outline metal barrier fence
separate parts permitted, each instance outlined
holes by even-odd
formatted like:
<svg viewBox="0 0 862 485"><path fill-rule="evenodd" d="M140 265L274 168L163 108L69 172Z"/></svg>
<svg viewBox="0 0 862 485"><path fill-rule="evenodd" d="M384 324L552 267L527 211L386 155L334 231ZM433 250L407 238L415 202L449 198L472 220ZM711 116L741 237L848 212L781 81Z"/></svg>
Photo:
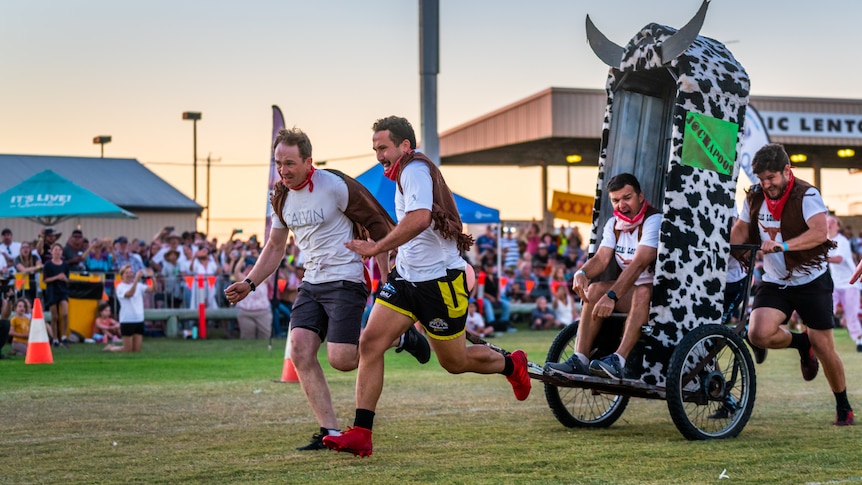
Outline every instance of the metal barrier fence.
<svg viewBox="0 0 862 485"><path fill-rule="evenodd" d="M199 319L199 305L203 302L205 318L209 320L236 320L236 307L231 307L224 296L224 289L233 282L231 275L217 274L213 275L179 275L173 276L155 275L140 282L152 289L144 294L145 318L149 331L171 337L176 336L186 327L193 328ZM98 302L107 301L111 307L114 318L118 316L119 304L115 289L121 281L115 272L98 273L71 272L69 284L69 329L85 338L92 336L92 324L96 316ZM38 274L29 279L26 275L15 275L15 297L39 298L44 301L45 289ZM45 308L45 320L51 322L50 310Z"/></svg>

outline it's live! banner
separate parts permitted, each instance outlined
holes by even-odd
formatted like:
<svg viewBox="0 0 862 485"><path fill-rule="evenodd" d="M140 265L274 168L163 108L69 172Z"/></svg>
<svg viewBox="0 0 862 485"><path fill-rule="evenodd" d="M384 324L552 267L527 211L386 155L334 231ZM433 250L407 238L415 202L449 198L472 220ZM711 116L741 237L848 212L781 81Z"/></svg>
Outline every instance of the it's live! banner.
<svg viewBox="0 0 862 485"><path fill-rule="evenodd" d="M554 214L555 218L569 220L567 221L590 223L592 222L592 211L594 203L594 196L567 193L554 190L553 194L551 210Z"/></svg>

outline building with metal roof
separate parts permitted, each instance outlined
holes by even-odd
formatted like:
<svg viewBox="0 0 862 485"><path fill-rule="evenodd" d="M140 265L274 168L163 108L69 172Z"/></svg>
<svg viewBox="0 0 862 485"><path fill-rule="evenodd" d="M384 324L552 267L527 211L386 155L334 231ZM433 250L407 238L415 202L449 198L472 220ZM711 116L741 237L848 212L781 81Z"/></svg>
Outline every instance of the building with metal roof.
<svg viewBox="0 0 862 485"><path fill-rule="evenodd" d="M551 87L505 106L440 134L440 165L499 166L503 165L538 166L542 168L542 194L548 194L547 166L568 166L575 162L580 167L598 166L601 133L607 98L606 90ZM852 171L862 169L862 99L839 99L750 96L750 105L759 113L771 142L783 144L796 167L813 169L813 183L820 188L821 169L848 169Z"/></svg>
<svg viewBox="0 0 862 485"><path fill-rule="evenodd" d="M568 165L567 156L579 154L581 166L595 166L599 158L598 152L607 97L605 90L551 87L440 134L441 165ZM862 168L862 100L750 96L750 103L760 114L772 142L784 144L789 154L805 155L805 159L794 160L794 165L818 170L824 168Z"/></svg>
<svg viewBox="0 0 862 485"><path fill-rule="evenodd" d="M73 218L55 225L55 230L64 234L62 243L74 228L81 228L86 237L116 237L121 235L148 241L165 226L174 226L177 231L194 230L203 207L148 169L136 159L118 158L102 158L0 154L0 192L5 191L41 171L49 169L82 187L135 214L136 219ZM0 226L11 228L17 241L33 238L42 227L38 224L25 219L0 219Z"/></svg>

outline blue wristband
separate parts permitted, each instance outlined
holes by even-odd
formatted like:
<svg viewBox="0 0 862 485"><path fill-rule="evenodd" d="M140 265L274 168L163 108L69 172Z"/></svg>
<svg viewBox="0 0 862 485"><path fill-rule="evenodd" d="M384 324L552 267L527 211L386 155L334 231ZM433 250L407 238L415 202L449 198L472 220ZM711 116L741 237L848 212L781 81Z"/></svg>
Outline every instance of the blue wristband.
<svg viewBox="0 0 862 485"><path fill-rule="evenodd" d="M782 242L783 251L785 252L789 251L787 242Z"/></svg>

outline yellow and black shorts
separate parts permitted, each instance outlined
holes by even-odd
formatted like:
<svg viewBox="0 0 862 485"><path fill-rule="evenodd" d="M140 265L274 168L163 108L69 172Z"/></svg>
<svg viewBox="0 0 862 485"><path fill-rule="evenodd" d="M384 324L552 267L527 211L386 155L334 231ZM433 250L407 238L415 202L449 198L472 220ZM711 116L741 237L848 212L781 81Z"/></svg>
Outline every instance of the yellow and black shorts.
<svg viewBox="0 0 862 485"><path fill-rule="evenodd" d="M433 280L414 283L404 280L394 268L389 275L387 283L380 289L375 304L383 305L422 323L431 339L449 340L457 337L465 331L468 301L468 294L466 278L463 270L448 269L446 276Z"/></svg>

